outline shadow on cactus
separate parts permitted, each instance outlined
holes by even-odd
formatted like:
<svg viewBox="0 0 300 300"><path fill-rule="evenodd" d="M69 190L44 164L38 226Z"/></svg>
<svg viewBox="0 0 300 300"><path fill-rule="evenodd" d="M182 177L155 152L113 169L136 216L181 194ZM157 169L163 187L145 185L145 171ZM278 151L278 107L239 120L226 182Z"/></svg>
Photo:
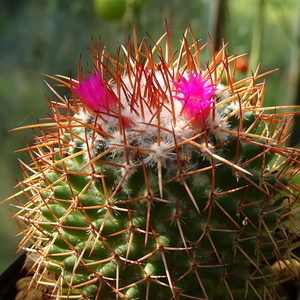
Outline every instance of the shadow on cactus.
<svg viewBox="0 0 300 300"><path fill-rule="evenodd" d="M296 277L300 261L290 250L298 245L299 220L293 215L299 211L298 193L300 187L290 181L299 171L299 150L285 146L296 107L263 107L266 74L259 75L257 69L251 77L235 82L235 68L236 56L227 56L226 47L215 53L212 42L200 47L190 27L183 37L180 50L173 52L168 30L156 44L150 38L151 48L145 38L139 45L135 32L132 40L118 52L115 60L99 44L96 50L92 50L93 68L84 77L80 65L77 79L62 76L48 77L57 82L49 87L58 99L48 102L53 114L46 123L30 126L41 133L35 135L35 145L26 147L32 158L32 165L21 164L26 178L18 184L21 191L9 199L24 193L29 199L25 205L19 204L19 211L16 215L24 236L19 246L27 252L27 268L32 277L30 287L42 290L45 299L223 299L282 299L282 283L289 278ZM200 61L200 52L211 48L212 60L207 65ZM62 97L54 89L55 84L69 89L70 98Z"/></svg>

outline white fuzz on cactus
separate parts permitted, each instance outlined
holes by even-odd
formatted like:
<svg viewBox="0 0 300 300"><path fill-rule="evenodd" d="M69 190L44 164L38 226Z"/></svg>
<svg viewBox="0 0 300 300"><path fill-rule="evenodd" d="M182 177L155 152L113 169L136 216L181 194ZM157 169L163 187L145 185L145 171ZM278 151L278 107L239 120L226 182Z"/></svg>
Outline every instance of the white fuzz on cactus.
<svg viewBox="0 0 300 300"><path fill-rule="evenodd" d="M61 76L49 77L69 89L70 98L63 98L49 85L58 99L49 103L53 116L45 123L33 126L42 132L35 137L35 145L26 147L32 158L32 164L22 166L26 178L18 185L29 200L16 214L24 236L20 246L34 262L29 271L32 277L30 287L37 287L42 290L44 299L137 299L141 300L166 299L281 299L284 292L280 286L286 278L271 264L284 265L293 273L298 260L290 250L296 246L300 224L294 214L299 210L299 187L290 181L299 171L299 150L286 146L289 128L294 114L293 107L263 107L265 81L259 82L266 74L258 75L258 70L250 77L235 82L235 56L227 57L226 46L216 54L211 42L201 47L189 27L184 36L180 50L172 53L169 32L150 48L145 40L138 46L134 32L133 45L129 41L122 58L119 52L115 60L104 50L92 50L94 69L83 76L80 67L77 79ZM200 60L200 52L211 45L212 62L204 65ZM161 50L165 41L166 51Z"/></svg>

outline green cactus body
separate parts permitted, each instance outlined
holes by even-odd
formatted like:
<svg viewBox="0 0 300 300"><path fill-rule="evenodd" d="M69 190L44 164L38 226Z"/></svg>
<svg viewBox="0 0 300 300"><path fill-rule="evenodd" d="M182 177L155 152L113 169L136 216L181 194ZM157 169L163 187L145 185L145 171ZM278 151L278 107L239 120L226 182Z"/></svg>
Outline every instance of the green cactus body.
<svg viewBox="0 0 300 300"><path fill-rule="evenodd" d="M298 150L285 147L287 129L293 114L288 113L266 114L269 108L262 108L265 84L256 82L258 75L235 82L232 75L235 57L226 57L224 48L214 56L222 58L219 65L214 58L206 71L202 71L199 60L200 50L196 41L189 46L186 35L177 59L157 48L159 63L154 62L155 52L148 49L146 42L134 47L132 56L126 50L125 63L115 61L105 52L93 51L95 69L87 79L80 72L78 81L60 76L55 79L71 90L70 101L58 96L60 103L52 102L53 120L49 122L49 130L41 128L42 133L35 146L27 148L35 158L34 165L29 168L35 172L19 184L23 190L32 194L18 217L25 228L23 245L33 243L32 248L26 248L29 256L35 259L33 281L44 288L44 295L52 299L164 299L280 299L277 287L280 277L271 267L272 261L287 259L290 249L295 242L296 232L293 210L297 205L297 187L288 184L299 167ZM206 97L198 115L191 115L192 108L186 108L200 84ZM223 76L226 80L226 86L218 84ZM183 102L186 91L190 94Z"/></svg>

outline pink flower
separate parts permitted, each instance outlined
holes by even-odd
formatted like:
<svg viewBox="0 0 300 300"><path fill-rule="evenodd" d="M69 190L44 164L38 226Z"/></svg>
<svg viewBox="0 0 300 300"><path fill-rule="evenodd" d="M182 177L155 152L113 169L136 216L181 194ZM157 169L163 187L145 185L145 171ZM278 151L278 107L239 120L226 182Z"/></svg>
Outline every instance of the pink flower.
<svg viewBox="0 0 300 300"><path fill-rule="evenodd" d="M206 119L207 119L212 108L212 104L215 101L211 99L214 93L215 89L213 84L209 84L210 80L209 78L203 79L202 76L202 69L196 77L191 71L189 75L189 81L184 77L180 75L179 82L173 81L173 83L179 88L172 91L182 94L182 96L173 96L177 99L182 102L183 106L182 114L185 118L189 120L193 119L192 124L196 127L203 127Z"/></svg>
<svg viewBox="0 0 300 300"><path fill-rule="evenodd" d="M105 112L109 112L110 110L115 108L116 104L112 91L109 90L107 86L103 83L101 74L99 71L96 75L92 72L89 79L85 76L83 80L79 82L79 86L72 89L79 97L90 113Z"/></svg>

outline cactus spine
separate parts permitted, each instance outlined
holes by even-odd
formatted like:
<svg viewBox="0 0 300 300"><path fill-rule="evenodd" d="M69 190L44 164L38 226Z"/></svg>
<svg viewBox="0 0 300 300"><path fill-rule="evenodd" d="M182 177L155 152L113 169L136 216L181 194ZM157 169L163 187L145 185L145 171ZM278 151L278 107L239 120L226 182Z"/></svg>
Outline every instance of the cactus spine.
<svg viewBox="0 0 300 300"><path fill-rule="evenodd" d="M133 43L123 47L124 58L119 54L115 60L104 50L92 50L94 69L84 77L79 67L78 80L62 76L50 77L70 90L70 98L61 97L49 84L57 99L49 103L53 116L44 123L32 127L41 131L35 137L35 145L26 147L32 158L32 164L22 166L26 178L18 185L29 200L16 215L22 228L23 238L19 247L26 250L31 261L32 286L38 286L49 299L223 299L280 299L281 272L271 267L273 261L280 261L292 271L297 258L292 259L291 248L295 246L299 222L293 213L299 210L298 197L299 187L290 182L299 170L299 151L285 146L293 115L292 108L262 107L266 82L259 80L267 74L259 75L257 70L252 77L235 81L235 57L228 57L224 48L215 54L212 43L201 47L190 29L185 33L179 52L172 52L169 31L150 49L145 39L139 46L134 35ZM210 46L212 51L212 61L204 67L200 60L201 51ZM164 42L167 50L161 49Z"/></svg>

